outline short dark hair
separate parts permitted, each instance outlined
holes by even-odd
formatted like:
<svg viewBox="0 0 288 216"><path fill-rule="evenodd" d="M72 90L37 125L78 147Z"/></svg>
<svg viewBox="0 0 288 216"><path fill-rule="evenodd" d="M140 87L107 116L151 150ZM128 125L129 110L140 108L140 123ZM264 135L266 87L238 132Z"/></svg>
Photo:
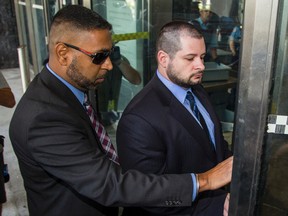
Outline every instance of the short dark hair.
<svg viewBox="0 0 288 216"><path fill-rule="evenodd" d="M203 35L199 29L197 28L191 23L183 21L171 21L163 26L160 31L156 44L156 52L160 51L161 50L165 51L171 58L173 58L177 51L181 50L182 49L180 39L181 36L186 35L190 37L199 39L203 38Z"/></svg>
<svg viewBox="0 0 288 216"><path fill-rule="evenodd" d="M67 41L70 38L74 40L77 35L83 32L89 32L95 30L107 30L112 32L112 25L108 21L103 18L97 13L83 6L77 5L69 5L64 7L57 12L53 18L49 34L49 52L52 52L54 46L59 42Z"/></svg>
<svg viewBox="0 0 288 216"><path fill-rule="evenodd" d="M92 10L80 5L69 5L64 7L57 12L53 18L51 26L51 28L65 23L66 24L71 27L75 30L81 30L88 31L98 29L105 29L112 30L112 25L106 20L99 15L99 14Z"/></svg>

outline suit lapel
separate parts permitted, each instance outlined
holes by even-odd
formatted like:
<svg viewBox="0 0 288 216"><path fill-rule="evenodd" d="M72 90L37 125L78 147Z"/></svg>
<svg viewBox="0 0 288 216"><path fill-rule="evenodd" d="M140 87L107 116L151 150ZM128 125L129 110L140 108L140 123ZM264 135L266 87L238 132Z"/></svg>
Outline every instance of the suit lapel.
<svg viewBox="0 0 288 216"><path fill-rule="evenodd" d="M194 118L179 101L176 98L171 100L171 104L170 109L171 114L179 123L183 125L183 126L192 137L196 140L197 144L201 145L201 146L205 151L209 157L211 161L215 161L215 150L210 141L209 138L205 132Z"/></svg>
<svg viewBox="0 0 288 216"><path fill-rule="evenodd" d="M42 80L46 86L50 91L54 92L54 94L61 98L61 99L69 106L67 107L74 108L70 110L75 110L76 113L81 116L81 118L85 119L85 120L89 119L82 105L70 89L52 74L44 67L44 68L40 74Z"/></svg>
<svg viewBox="0 0 288 216"><path fill-rule="evenodd" d="M40 74L42 80L46 86L47 87L56 95L61 98L61 100L65 102L71 110L72 110L89 124L94 134L98 145L103 152L104 152L104 150L100 141L88 116L83 106L76 97L70 89L53 75L44 67Z"/></svg>
<svg viewBox="0 0 288 216"><path fill-rule="evenodd" d="M222 131L221 127L220 122L216 113L215 112L213 107L210 101L209 100L209 96L206 92L202 85L195 85L197 86L193 86L193 91L194 93L203 105L209 114L211 119L212 120L214 124L215 138L215 145L216 149L217 161L222 161L223 159L223 151L222 146L224 146L220 144L222 135Z"/></svg>

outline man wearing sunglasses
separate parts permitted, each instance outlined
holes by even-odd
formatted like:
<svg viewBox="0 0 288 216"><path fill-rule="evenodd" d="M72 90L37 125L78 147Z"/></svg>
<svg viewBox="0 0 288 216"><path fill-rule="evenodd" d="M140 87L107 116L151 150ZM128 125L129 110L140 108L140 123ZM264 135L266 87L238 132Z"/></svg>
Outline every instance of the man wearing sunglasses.
<svg viewBox="0 0 288 216"><path fill-rule="evenodd" d="M104 129L97 119L87 99L86 91L94 89L105 79L105 74L113 68L109 56L112 50L111 25L96 13L82 6L71 5L63 8L54 16L51 26L49 38L49 62L30 84L18 105L12 118L9 131L12 144L17 156L26 191L30 216L53 216L57 215L84 216L117 215L117 208L104 206L160 206L165 207L190 206L192 202L193 187L191 174L157 176L153 175L145 175L137 171L130 171L123 173L119 165L117 156ZM219 175L219 182L228 182L231 176ZM222 184L208 185L207 189L224 186ZM227 168L223 164L218 168L223 171ZM213 177L214 173L206 174Z"/></svg>

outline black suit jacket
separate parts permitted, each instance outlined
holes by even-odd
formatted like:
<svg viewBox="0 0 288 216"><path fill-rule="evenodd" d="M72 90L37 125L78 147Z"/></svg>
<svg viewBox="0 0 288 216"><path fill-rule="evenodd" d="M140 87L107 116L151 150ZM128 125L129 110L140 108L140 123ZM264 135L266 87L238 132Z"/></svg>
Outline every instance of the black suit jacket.
<svg viewBox="0 0 288 216"><path fill-rule="evenodd" d="M168 206L191 206L191 197L192 187L190 174L165 176L144 175L137 171L133 171L123 174L119 166L107 159L86 112L75 96L67 87L45 68L33 80L19 103L12 118L10 126L10 136L14 150L18 158L20 170L23 178L26 191L30 216L53 216L57 215L78 216L118 215L112 210L103 206L137 206L141 205Z"/></svg>
<svg viewBox="0 0 288 216"><path fill-rule="evenodd" d="M197 96L208 112L215 126L216 152L210 142L208 137L193 117L186 109L155 75L139 94L137 94L125 109L118 125L117 136L117 144L119 153L120 163L124 170L136 169L146 173L166 174L171 173L202 173L214 167L219 163L231 155L227 143L223 138L220 122L217 117L210 102L207 94L201 85L194 86L194 92ZM144 211L136 208L126 208L123 215L223 215L223 208L226 192L218 190L201 193L191 207L185 208L146 208Z"/></svg>

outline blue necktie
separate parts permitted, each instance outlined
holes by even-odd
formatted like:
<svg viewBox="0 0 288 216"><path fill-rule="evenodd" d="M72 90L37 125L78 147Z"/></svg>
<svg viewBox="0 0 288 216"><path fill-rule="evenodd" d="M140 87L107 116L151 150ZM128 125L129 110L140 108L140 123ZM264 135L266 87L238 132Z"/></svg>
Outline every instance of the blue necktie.
<svg viewBox="0 0 288 216"><path fill-rule="evenodd" d="M188 91L186 97L186 98L189 102L190 103L190 107L192 111L196 118L200 121L200 113L197 106L195 99L193 95L190 91Z"/></svg>
<svg viewBox="0 0 288 216"><path fill-rule="evenodd" d="M189 101L191 110L198 120L202 126L202 128L205 132L209 139L211 143L214 148L213 148L215 151L215 146L212 141L210 135L209 131L204 118L203 117L198 108L193 94L191 93L193 92L188 91L186 97L187 100Z"/></svg>
<svg viewBox="0 0 288 216"><path fill-rule="evenodd" d="M208 136L210 141L211 141L210 134L205 121L197 106L195 99L192 93L193 92L188 91L186 97L186 98L189 102L190 103L190 107L193 113L198 120L202 126L202 128L205 132L207 136Z"/></svg>

